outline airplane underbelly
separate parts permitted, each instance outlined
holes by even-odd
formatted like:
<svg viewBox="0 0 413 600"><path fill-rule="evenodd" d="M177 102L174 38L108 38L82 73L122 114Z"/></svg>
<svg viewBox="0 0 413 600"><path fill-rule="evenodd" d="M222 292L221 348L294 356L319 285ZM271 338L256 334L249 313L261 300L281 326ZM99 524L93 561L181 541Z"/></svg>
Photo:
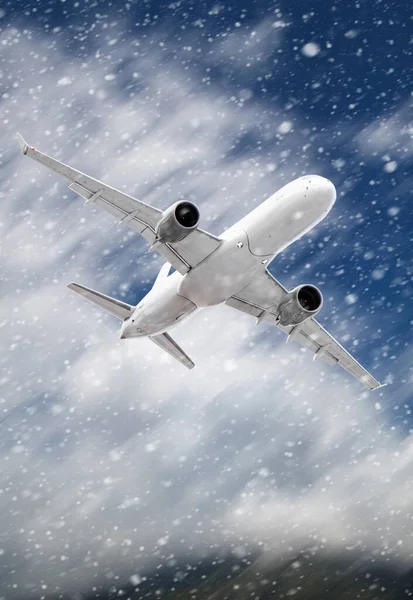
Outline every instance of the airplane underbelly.
<svg viewBox="0 0 413 600"><path fill-rule="evenodd" d="M274 256L308 231L323 218L331 207L332 194L334 186L329 189L327 180L318 176L306 176L289 183L232 227L228 232L232 235L232 229L240 228L244 230L248 236L250 252L260 257L270 257Z"/></svg>
<svg viewBox="0 0 413 600"><path fill-rule="evenodd" d="M177 292L190 300L199 307L211 306L223 302L243 288L251 279L255 271L262 265L260 260L249 251L248 238L244 231L240 230L233 233L208 259L186 274L179 283Z"/></svg>
<svg viewBox="0 0 413 600"><path fill-rule="evenodd" d="M244 224L244 229L248 236L250 251L257 256L262 256L275 255L285 248L312 228L321 217L318 207L312 205L308 202L295 199L294 203L282 199L273 210L262 219L252 219Z"/></svg>

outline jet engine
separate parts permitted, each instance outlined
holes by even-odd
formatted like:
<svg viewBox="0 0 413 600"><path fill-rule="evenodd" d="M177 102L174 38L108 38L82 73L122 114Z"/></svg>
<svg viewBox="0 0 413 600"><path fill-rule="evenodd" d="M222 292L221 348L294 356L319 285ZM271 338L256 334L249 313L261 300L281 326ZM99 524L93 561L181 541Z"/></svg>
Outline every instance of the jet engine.
<svg viewBox="0 0 413 600"><path fill-rule="evenodd" d="M196 205L187 201L180 201L168 208L163 214L156 231L157 238L163 242L177 242L182 240L198 226L200 214Z"/></svg>
<svg viewBox="0 0 413 600"><path fill-rule="evenodd" d="M316 315L321 310L323 302L323 298L319 289L312 285L301 285L289 291L279 305L279 321L282 326L296 325Z"/></svg>

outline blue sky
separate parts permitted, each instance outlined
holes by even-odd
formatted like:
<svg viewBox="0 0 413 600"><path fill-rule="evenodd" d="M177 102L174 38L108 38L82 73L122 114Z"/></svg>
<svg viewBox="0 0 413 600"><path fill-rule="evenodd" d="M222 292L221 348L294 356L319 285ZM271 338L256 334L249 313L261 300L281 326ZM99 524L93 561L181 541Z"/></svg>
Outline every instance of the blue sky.
<svg viewBox="0 0 413 600"><path fill-rule="evenodd" d="M26 3L25 10L6 4L0 10L1 157L2 288L1 317L3 343L0 409L5 417L0 449L2 479L0 509L9 525L0 532L1 578L5 596L88 586L97 579L143 574L152 561L193 548L195 552L264 546L278 551L307 544L358 546L403 561L411 554L409 485L413 472L409 433L411 429L412 219L412 26L407 2L348 2L244 3ZM134 303L148 290L162 263L133 232L116 229L110 217L85 207L63 184L19 156L15 130L39 148L162 209L183 197L199 203L203 227L217 234L293 178L308 173L320 173L335 182L339 196L331 213L317 228L276 259L269 269L288 287L307 282L320 286L325 297L321 322L379 378L392 384L371 395L340 372L317 363L271 328L255 328L253 322L225 307L205 311L177 330L176 337L198 366L188 375L147 341L118 341L118 323L70 295L64 285L73 279Z"/></svg>

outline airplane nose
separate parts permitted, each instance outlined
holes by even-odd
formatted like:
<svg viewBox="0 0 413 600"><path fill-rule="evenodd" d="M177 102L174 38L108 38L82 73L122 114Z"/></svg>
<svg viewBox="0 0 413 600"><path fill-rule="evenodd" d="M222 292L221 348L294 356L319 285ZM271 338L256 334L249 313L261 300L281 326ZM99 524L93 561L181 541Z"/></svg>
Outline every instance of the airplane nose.
<svg viewBox="0 0 413 600"><path fill-rule="evenodd" d="M326 179L324 179L325 184L325 190L326 198L328 202L330 207L334 204L337 196L336 189L334 185L330 180Z"/></svg>
<svg viewBox="0 0 413 600"><path fill-rule="evenodd" d="M334 185L330 180L318 175L309 175L299 179L305 183L306 189L306 196L325 210L329 211L333 205L336 199L336 190Z"/></svg>
<svg viewBox="0 0 413 600"><path fill-rule="evenodd" d="M336 190L334 184L330 180L323 177L319 177L317 183L319 199L325 206L328 211L331 208L335 202L336 198Z"/></svg>

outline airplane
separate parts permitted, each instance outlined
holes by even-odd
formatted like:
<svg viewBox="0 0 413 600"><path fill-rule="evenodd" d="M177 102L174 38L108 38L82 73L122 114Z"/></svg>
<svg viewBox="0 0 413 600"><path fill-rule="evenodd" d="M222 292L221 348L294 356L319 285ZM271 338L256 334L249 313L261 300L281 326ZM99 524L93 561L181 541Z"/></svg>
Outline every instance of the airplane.
<svg viewBox="0 0 413 600"><path fill-rule="evenodd" d="M157 251L167 261L162 267L151 290L135 307L77 283L70 283L66 287L121 320L120 339L147 337L190 370L195 364L167 332L201 309L223 303L256 318L256 322L275 325L288 336L287 341L295 341L314 353L313 359L341 367L371 390L383 386L349 354L320 324L315 318L323 306L322 292L312 284L302 284L289 291L269 273L267 266L279 253L310 230L328 214L336 200L336 191L332 181L317 175L303 176L287 184L218 237L199 228L200 213L196 205L186 200L180 200L163 211L144 203L49 156L28 145L21 135L16 134L23 154L47 167L67 180L71 191L85 199L85 205L94 205L103 209L118 220L118 226L125 225L140 233L150 245L149 251Z"/></svg>

